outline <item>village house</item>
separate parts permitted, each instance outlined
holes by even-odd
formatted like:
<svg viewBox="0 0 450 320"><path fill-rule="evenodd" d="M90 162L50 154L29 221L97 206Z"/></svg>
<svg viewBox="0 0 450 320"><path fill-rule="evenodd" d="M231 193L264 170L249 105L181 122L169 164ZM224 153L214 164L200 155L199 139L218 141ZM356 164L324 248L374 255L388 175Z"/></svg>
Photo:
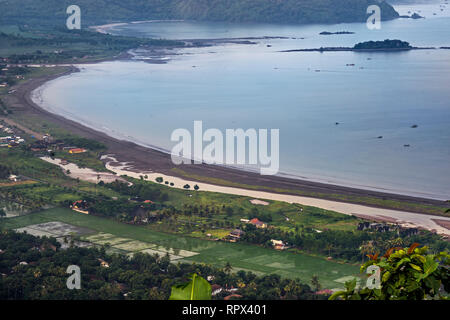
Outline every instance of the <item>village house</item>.
<svg viewBox="0 0 450 320"><path fill-rule="evenodd" d="M254 225L256 228L260 228L262 229L267 228L267 224L261 221L257 218L254 218L250 220L249 223L250 224Z"/></svg>
<svg viewBox="0 0 450 320"><path fill-rule="evenodd" d="M286 246L284 242L280 240L276 240L272 239L271 241L274 248L274 249L278 250L282 250L286 249Z"/></svg>
<svg viewBox="0 0 450 320"><path fill-rule="evenodd" d="M87 152L87 150L82 148L73 148L75 149L70 149L69 152L71 154L78 154Z"/></svg>
<svg viewBox="0 0 450 320"><path fill-rule="evenodd" d="M236 239L240 239L245 233L245 232L239 229L236 229L232 231L229 236Z"/></svg>
<svg viewBox="0 0 450 320"><path fill-rule="evenodd" d="M137 206L130 214L131 217L133 217L133 223L147 223L149 218L153 218L154 217L148 214L148 209L146 208L142 205L139 206Z"/></svg>
<svg viewBox="0 0 450 320"><path fill-rule="evenodd" d="M40 140L41 141L37 141L30 145L30 150L34 152L38 152L45 151L48 149L48 143Z"/></svg>
<svg viewBox="0 0 450 320"><path fill-rule="evenodd" d="M76 201L72 204L71 209L78 212L85 214L89 214L88 208L88 204L87 201L83 200L79 200L77 201Z"/></svg>
<svg viewBox="0 0 450 320"><path fill-rule="evenodd" d="M99 261L101 266L107 268L109 268L109 264L105 261L104 260L99 258L98 261Z"/></svg>
<svg viewBox="0 0 450 320"><path fill-rule="evenodd" d="M8 180L12 182L16 182L20 181L20 177L16 175L11 174L8 179Z"/></svg>

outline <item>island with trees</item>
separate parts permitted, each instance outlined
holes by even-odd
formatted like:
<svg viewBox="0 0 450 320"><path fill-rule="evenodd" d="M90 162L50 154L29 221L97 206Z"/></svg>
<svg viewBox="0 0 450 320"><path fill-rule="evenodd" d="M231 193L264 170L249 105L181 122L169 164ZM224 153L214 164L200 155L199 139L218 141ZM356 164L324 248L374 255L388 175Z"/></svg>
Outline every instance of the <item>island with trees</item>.
<svg viewBox="0 0 450 320"><path fill-rule="evenodd" d="M343 35L354 34L354 32L344 31L332 32L324 31L319 34L321 35Z"/></svg>
<svg viewBox="0 0 450 320"><path fill-rule="evenodd" d="M357 44L352 48L355 50L409 50L414 48L408 43L409 42L398 40L391 40L387 39L383 41L372 41L362 42Z"/></svg>
<svg viewBox="0 0 450 320"><path fill-rule="evenodd" d="M401 51L416 50L437 49L433 47L417 47L411 46L409 42L398 40L393 40L387 39L383 41L369 41L363 42L356 44L352 47L325 47L306 49L298 49L284 50L279 52L336 52L343 51L366 52L380 52Z"/></svg>

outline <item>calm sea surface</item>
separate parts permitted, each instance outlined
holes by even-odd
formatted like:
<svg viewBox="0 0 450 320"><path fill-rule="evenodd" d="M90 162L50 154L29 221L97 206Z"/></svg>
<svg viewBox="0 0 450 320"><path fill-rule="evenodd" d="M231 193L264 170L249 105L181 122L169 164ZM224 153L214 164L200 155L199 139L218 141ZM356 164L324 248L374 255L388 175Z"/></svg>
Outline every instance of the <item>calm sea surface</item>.
<svg viewBox="0 0 450 320"><path fill-rule="evenodd" d="M150 64L142 62L111 62L81 66L82 72L52 81L41 88L35 98L46 108L114 135L169 150L174 146L169 137L175 128L193 129L193 120L202 120L204 128L245 128L280 128L280 168L282 173L312 180L442 199L450 199L450 50L425 50L396 53L369 53L339 52L335 53L301 52L283 53L279 50L333 46L352 46L356 43L369 40L400 39L417 46L450 46L450 6L441 11L435 6L398 7L402 13L419 11L428 18L420 20L401 19L382 23L382 30L371 31L363 24L318 25L302 26L282 25L167 22L132 24L113 28L112 33L147 37L177 39L194 39L273 36L290 38L257 40L255 45L229 45L181 50L165 64ZM345 31L356 34L321 36L320 31Z"/></svg>

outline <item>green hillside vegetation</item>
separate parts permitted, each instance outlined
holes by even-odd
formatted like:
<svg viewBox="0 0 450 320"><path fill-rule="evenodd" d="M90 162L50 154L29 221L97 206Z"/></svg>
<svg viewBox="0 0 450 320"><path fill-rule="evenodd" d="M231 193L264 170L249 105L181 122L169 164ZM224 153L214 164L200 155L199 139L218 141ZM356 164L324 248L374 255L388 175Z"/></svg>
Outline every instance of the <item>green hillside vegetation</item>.
<svg viewBox="0 0 450 320"><path fill-rule="evenodd" d="M398 13L388 3L371 0L285 0L281 1L267 0L129 0L125 1L117 0L79 0L75 3L82 9L82 24L87 25L124 21L129 21L159 19L179 19L205 21L249 22L282 23L297 23L301 24L318 23L365 22L367 17L366 11L369 5L376 4L380 6L383 20L397 19ZM64 26L67 17L66 8L74 2L70 0L0 0L0 20L4 24L57 25Z"/></svg>
<svg viewBox="0 0 450 320"><path fill-rule="evenodd" d="M14 28L10 26L0 27L0 57L8 57L10 63L17 63L21 64L34 63L47 63L70 62L76 60L77 62L92 61L113 57L127 50L138 47L142 45L149 46L163 46L182 45L182 43L175 41L163 40L141 39L130 37L126 37L106 35L90 31L80 30L69 30L63 27L52 29L46 27L37 29L29 26L21 26Z"/></svg>

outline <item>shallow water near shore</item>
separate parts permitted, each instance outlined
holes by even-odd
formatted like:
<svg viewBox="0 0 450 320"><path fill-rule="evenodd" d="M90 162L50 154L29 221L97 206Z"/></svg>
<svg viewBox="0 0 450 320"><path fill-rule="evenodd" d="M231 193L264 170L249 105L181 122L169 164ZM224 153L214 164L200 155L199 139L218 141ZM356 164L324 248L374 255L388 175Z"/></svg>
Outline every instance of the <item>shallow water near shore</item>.
<svg viewBox="0 0 450 320"><path fill-rule="evenodd" d="M443 15L438 17L421 20L402 19L383 23L380 31L369 31L364 24L295 26L239 25L175 22L133 24L114 28L114 33L177 39L253 37L276 36L289 38L256 40L254 45L233 44L182 50L166 64L148 64L143 62L119 61L83 66L80 72L53 81L40 88L35 97L43 107L116 136L169 150L174 146L169 137L176 128L193 129L193 120L202 120L204 128L217 128L223 131L227 128L280 128L280 170L284 174L317 181L446 200L450 198L450 59L450 50L426 50L393 53L319 52L284 53L280 50L332 46L352 46L357 42L369 40L400 39L417 46L450 46L450 17ZM320 36L321 31L345 31L356 32L352 35Z"/></svg>

